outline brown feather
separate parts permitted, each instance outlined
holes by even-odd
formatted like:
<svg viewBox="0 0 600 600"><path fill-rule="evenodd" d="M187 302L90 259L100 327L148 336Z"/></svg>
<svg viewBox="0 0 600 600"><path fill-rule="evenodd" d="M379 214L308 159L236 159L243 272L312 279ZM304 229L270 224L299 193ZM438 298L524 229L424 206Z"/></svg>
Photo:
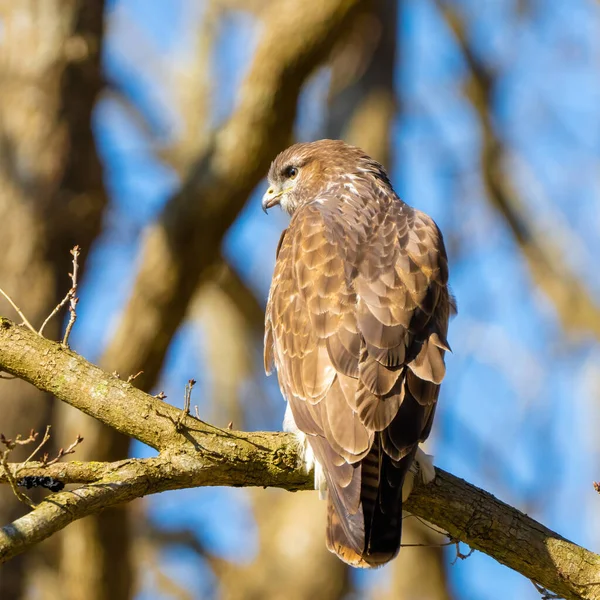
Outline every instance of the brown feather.
<svg viewBox="0 0 600 600"><path fill-rule="evenodd" d="M373 394L378 397L382 397L389 393L396 383L402 372L402 366L389 367L385 366L372 357L365 348L359 364L359 378L362 384Z"/></svg>
<svg viewBox="0 0 600 600"><path fill-rule="evenodd" d="M382 431L387 428L395 417L403 401L404 391L403 382L399 381L385 396L379 396L370 391L361 381L359 384L356 397L356 401L358 416L367 429L377 432Z"/></svg>

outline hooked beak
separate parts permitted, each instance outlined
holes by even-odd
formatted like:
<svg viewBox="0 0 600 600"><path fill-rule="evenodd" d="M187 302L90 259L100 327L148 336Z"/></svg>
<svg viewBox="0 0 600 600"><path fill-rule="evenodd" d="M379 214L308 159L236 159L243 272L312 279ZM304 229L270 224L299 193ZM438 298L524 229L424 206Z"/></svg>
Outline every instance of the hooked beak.
<svg viewBox="0 0 600 600"><path fill-rule="evenodd" d="M267 215L267 210L275 205L279 204L280 198L283 192L276 193L274 188L270 187L267 191L263 196L262 201L262 206L263 210Z"/></svg>
<svg viewBox="0 0 600 600"><path fill-rule="evenodd" d="M276 192L275 188L270 187L267 191L263 196L262 201L262 207L264 212L267 213L267 210L280 203L281 196L285 194L288 190L286 189Z"/></svg>

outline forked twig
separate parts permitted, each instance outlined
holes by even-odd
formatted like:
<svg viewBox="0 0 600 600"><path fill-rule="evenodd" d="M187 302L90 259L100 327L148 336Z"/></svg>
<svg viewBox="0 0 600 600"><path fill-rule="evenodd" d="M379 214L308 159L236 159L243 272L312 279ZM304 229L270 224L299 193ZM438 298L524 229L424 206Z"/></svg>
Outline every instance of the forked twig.
<svg viewBox="0 0 600 600"><path fill-rule="evenodd" d="M10 450L5 450L2 454L0 461L4 471L5 471L6 477L13 492L18 499L32 508L36 508L36 504L25 494L18 489L17 483L9 465L8 464L8 455L10 454Z"/></svg>
<svg viewBox="0 0 600 600"><path fill-rule="evenodd" d="M14 440L6 437L0 433L0 442L6 447L8 451L12 451L17 445L27 445L37 439L38 433L32 429L30 432L29 437L23 440L20 434L16 436Z"/></svg>
<svg viewBox="0 0 600 600"><path fill-rule="evenodd" d="M456 548L456 555L454 559L451 564L453 565L459 560L457 559L465 560L471 556L474 553L475 549L471 547L467 554L462 553L460 549L460 540L455 539L451 536L448 536L451 543L455 544Z"/></svg>
<svg viewBox="0 0 600 600"><path fill-rule="evenodd" d="M28 438L23 440L20 435L17 435L15 439L8 439L2 434L0 434L0 442L7 448L0 454L0 463L6 474L6 477L13 492L18 499L32 508L36 508L36 504L25 494L18 489L17 483L15 477L8 463L8 458L13 449L18 445L26 445L36 440L38 436L32 429Z"/></svg>
<svg viewBox="0 0 600 600"><path fill-rule="evenodd" d="M46 326L53 317L70 301L71 303L69 309L70 313L70 317L66 332L62 342L63 346L68 346L68 337L76 319L75 307L78 301L76 294L77 289L78 265L78 260L80 253L80 247L76 245L70 252L73 257L73 272L69 274L72 281L71 287L65 296L43 322L38 332L39 335L43 335L43 332Z"/></svg>
<svg viewBox="0 0 600 600"><path fill-rule="evenodd" d="M14 473L8 463L8 458L13 449L18 445L26 445L32 443L39 437L32 429L27 439L22 439L19 434L15 439L9 439L0 433L0 441L6 448L0 455L0 464L6 474L6 478L17 498L32 508L36 507L35 503L18 488L23 485L28 488L41 486L53 491L59 491L64 488L64 483L52 477L38 476L30 476L17 481L19 473L35 456L49 440L51 426L48 425L42 440L24 462L13 466ZM76 439L66 450L61 448L54 459L48 461L48 454L44 454L40 462L45 467L52 465L66 455L74 453L76 447L84 440L79 434Z"/></svg>
<svg viewBox="0 0 600 600"><path fill-rule="evenodd" d="M46 454L43 456L42 461L43 466L49 466L54 464L60 460L63 457L67 455L75 453L75 447L81 443L85 439L78 434L74 442L66 449L60 448L56 457L52 460L48 460L48 455Z"/></svg>
<svg viewBox="0 0 600 600"><path fill-rule="evenodd" d="M44 321L40 328L38 332L39 335L43 335L43 331L48 323L62 308L69 300L73 291L72 287L61 301L48 316Z"/></svg>

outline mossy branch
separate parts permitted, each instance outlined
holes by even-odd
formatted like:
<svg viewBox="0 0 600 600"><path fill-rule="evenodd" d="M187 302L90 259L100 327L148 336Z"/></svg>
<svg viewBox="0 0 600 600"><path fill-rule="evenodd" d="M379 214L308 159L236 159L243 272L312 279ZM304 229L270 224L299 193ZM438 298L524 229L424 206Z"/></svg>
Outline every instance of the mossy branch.
<svg viewBox="0 0 600 600"><path fill-rule="evenodd" d="M75 489L52 494L28 514L0 530L0 563L5 561L45 539L74 521L114 505L166 490L213 485L278 487L289 490L306 490L312 487L312 477L300 467L293 437L286 433L242 432L218 429L185 414L179 431L176 426L181 416L181 410L138 390L128 383L101 370L73 352L5 319L0 318L0 369L27 381L108 425L159 450L159 456L148 459L129 459L113 463L58 463L45 467L39 463L29 463L19 470L19 476L50 476L67 483L85 484ZM565 598L600 600L600 556L574 544L486 492L438 468L435 482L426 486L417 486L405 506L408 511L447 531L451 537L487 554L545 588ZM0 482L6 482L6 475L0 475Z"/></svg>

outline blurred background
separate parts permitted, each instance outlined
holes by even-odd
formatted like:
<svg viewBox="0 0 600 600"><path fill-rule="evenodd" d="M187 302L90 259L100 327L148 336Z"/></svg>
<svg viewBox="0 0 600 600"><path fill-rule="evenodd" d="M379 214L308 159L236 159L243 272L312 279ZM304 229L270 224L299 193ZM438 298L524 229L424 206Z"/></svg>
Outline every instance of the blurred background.
<svg viewBox="0 0 600 600"><path fill-rule="evenodd" d="M599 476L600 343L600 5L597 0L399 0L294 2L290 0L0 0L0 284L38 327L69 288L70 247L82 246L79 317L70 341L77 352L124 378L143 369L135 384L182 406L186 380L198 379L192 399L204 421L240 429L279 429L285 407L274 378L266 380L262 368L263 315L278 239L287 217L275 210L265 217L259 205L270 160L292 141L334 137L359 145L387 166L402 199L432 215L444 233L450 256L451 283L460 308L449 335L452 348L433 434L427 448L439 466L491 492L578 543L600 549L599 497L591 485ZM286 599L460 599L539 598L531 582L478 552L461 561L454 547L435 547L446 540L415 519L406 519L403 542L424 546L403 548L398 559L378 572L352 572L324 549L324 505L311 493L216 488L168 492L79 522L0 569L0 598L9 600ZM75 459L110 460L153 453L18 381L0 382L0 431L9 436L52 425L56 447L68 445L79 432L85 439ZM0 491L0 521L7 524L26 510L4 485ZM45 332L56 339L62 326L57 318ZM3 301L0 314L16 317Z"/></svg>

